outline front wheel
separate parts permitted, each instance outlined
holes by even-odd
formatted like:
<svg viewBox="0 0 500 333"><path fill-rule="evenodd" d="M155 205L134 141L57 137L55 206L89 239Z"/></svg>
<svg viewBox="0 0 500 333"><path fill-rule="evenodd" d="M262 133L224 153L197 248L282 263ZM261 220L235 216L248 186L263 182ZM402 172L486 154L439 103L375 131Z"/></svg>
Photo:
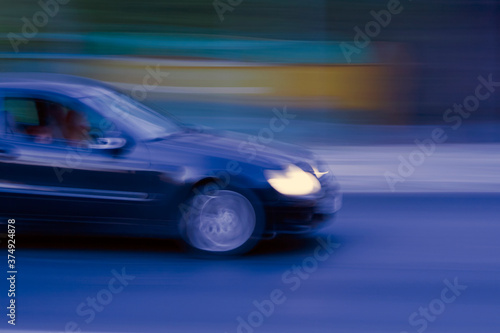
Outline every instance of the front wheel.
<svg viewBox="0 0 500 333"><path fill-rule="evenodd" d="M259 240L262 233L262 218L252 203L244 194L231 190L216 189L208 193L200 193L193 196L188 202L187 209L181 218L180 231L185 241L193 248L203 253L218 255L227 255L240 254L249 251Z"/></svg>

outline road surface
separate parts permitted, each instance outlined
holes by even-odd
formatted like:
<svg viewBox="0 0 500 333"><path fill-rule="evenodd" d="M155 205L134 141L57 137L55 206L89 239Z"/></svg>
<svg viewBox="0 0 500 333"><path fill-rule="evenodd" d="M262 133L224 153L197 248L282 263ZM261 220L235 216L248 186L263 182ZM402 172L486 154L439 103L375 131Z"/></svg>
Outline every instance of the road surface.
<svg viewBox="0 0 500 333"><path fill-rule="evenodd" d="M16 327L8 325L5 313L0 326L0 332L62 332L66 331L99 332L393 332L498 332L500 328L500 204L500 194L488 193L479 194L413 193L364 194L348 193L337 221L310 239L279 239L263 242L250 254L233 260L202 260L188 256L175 242L101 239L25 240L20 236L17 244ZM5 297L8 286L4 281L1 294Z"/></svg>

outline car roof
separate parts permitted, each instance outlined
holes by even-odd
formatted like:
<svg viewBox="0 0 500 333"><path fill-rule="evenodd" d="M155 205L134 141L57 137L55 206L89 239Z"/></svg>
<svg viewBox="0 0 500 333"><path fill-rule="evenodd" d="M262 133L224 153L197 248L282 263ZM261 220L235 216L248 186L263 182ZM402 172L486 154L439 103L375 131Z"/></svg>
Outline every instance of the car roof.
<svg viewBox="0 0 500 333"><path fill-rule="evenodd" d="M100 81L87 78L63 74L45 73L4 73L0 74L0 89L18 89L29 90L35 92L54 93L63 95L74 98L80 98L98 95L112 91L116 92L117 89L108 84Z"/></svg>

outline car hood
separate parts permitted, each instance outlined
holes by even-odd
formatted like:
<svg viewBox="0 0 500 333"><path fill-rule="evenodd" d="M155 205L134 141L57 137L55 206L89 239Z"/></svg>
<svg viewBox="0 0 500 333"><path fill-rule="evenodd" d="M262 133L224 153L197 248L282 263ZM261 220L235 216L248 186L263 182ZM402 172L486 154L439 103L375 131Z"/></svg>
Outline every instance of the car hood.
<svg viewBox="0 0 500 333"><path fill-rule="evenodd" d="M152 154L162 153L155 150L159 150L167 149L179 153L202 156L220 158L256 165L267 168L280 168L289 164L302 164L306 163L311 166L316 164L315 158L312 152L299 146L288 144L273 140L272 142L262 142L257 137L231 132L199 131L188 131L176 133L151 143Z"/></svg>

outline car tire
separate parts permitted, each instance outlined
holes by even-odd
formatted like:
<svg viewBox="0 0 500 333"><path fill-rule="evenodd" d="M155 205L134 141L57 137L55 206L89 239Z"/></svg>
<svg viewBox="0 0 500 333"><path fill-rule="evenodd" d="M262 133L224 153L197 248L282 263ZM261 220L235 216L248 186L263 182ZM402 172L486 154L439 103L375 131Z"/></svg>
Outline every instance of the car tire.
<svg viewBox="0 0 500 333"><path fill-rule="evenodd" d="M221 188L212 182L200 188L196 188L191 196L185 203L183 212L180 218L179 229L181 236L189 247L195 254L219 257L243 254L251 250L261 238L264 227L264 216L260 203L251 192L230 188Z"/></svg>

